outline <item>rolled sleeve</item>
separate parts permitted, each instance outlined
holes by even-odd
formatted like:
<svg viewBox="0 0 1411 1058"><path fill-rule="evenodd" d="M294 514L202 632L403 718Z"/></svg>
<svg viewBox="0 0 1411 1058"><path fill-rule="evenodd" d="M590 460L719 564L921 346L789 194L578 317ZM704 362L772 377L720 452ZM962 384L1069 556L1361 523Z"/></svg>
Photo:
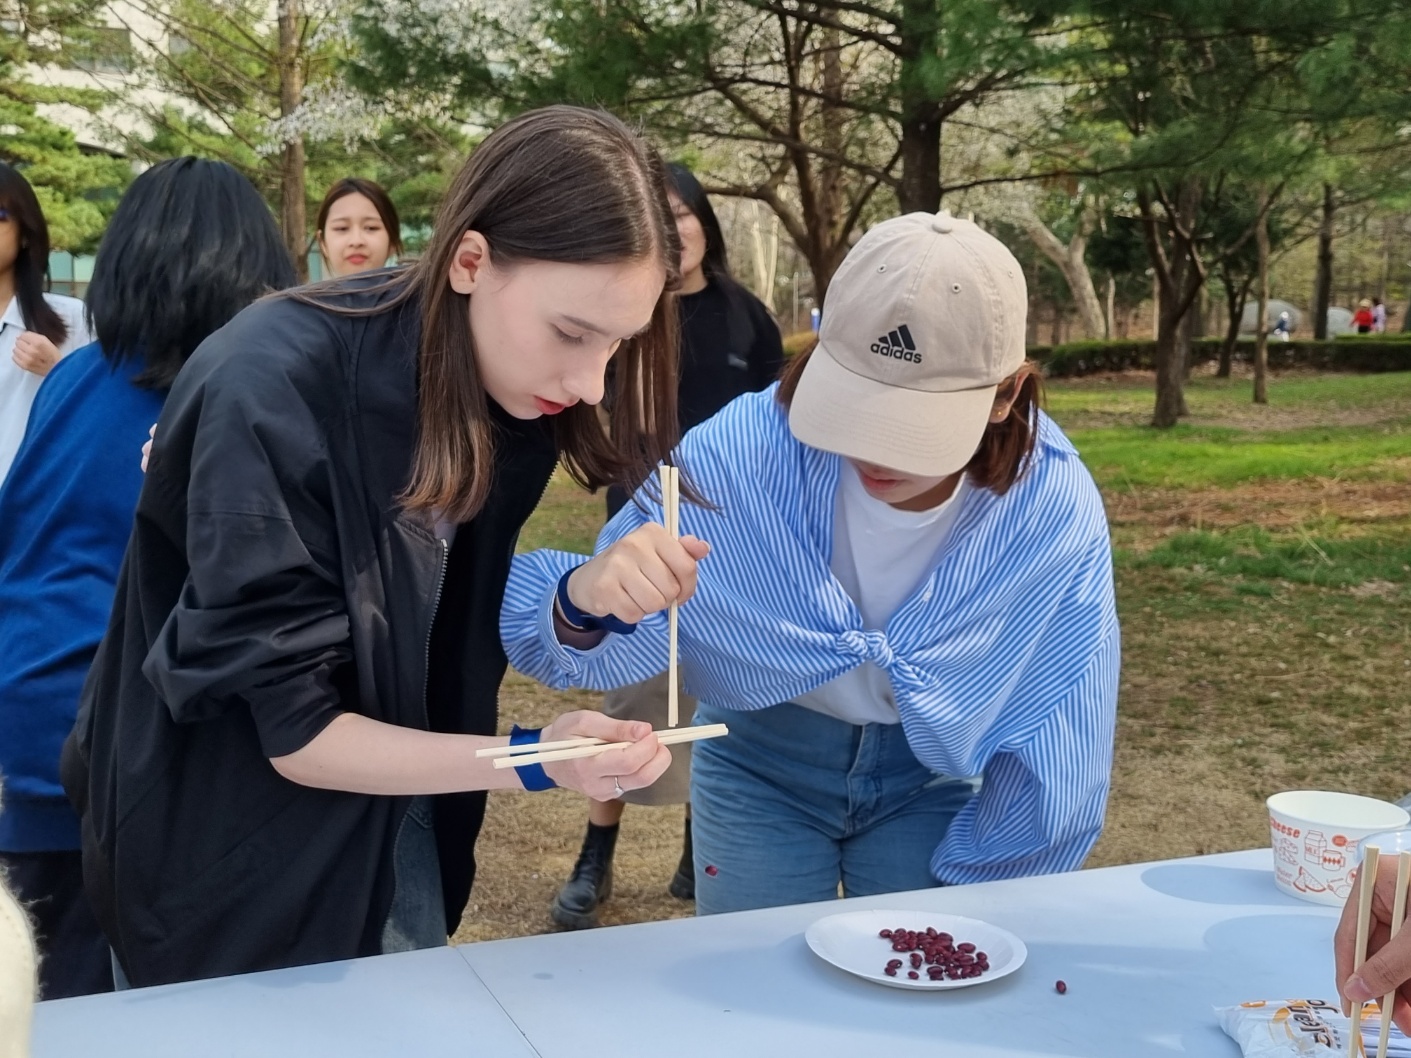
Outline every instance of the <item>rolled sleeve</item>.
<svg viewBox="0 0 1411 1058"><path fill-rule="evenodd" d="M283 756L302 748L343 711L340 670L352 662L350 626L322 431L303 402L276 378L262 378L265 392L207 390L199 407L200 427L195 433L188 479L148 482L157 488L184 485L186 494L185 553L188 571L178 599L146 657L143 670L177 723L201 722L242 706L249 710L266 756Z"/></svg>

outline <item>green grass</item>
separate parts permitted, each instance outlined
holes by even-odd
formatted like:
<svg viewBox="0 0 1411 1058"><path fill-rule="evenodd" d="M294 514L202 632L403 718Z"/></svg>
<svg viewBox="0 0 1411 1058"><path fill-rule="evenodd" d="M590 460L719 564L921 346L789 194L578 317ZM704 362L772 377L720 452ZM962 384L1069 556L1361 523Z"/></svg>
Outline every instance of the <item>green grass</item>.
<svg viewBox="0 0 1411 1058"><path fill-rule="evenodd" d="M1118 568L1135 571L1157 568L1187 572L1198 579L1217 580L1234 586L1238 594L1269 595L1270 587L1241 584L1247 579L1343 588L1379 581L1389 584L1411 582L1411 538L1403 533L1376 533L1348 536L1333 535L1339 527L1334 523L1318 534L1304 529L1274 534L1257 526L1240 526L1228 531L1187 531L1170 536L1148 550L1119 549L1115 555Z"/></svg>
<svg viewBox="0 0 1411 1058"><path fill-rule="evenodd" d="M1182 488L1209 486L1230 487L1246 482L1323 477L1392 480L1404 480L1411 451L1411 420L1369 425L1258 432L1225 427L1193 427L1181 425L1161 432L1147 427L1116 427L1072 430L1069 435L1102 488L1127 489L1145 487Z"/></svg>
<svg viewBox="0 0 1411 1058"><path fill-rule="evenodd" d="M1193 379L1186 394L1192 421L1164 431L1147 426L1153 402L1150 382L1139 379L1054 381L1048 388L1049 411L1065 428L1104 489L1231 487L1250 482L1327 478L1404 480L1411 457L1411 373L1373 375L1287 376L1271 380L1269 406L1252 406L1249 380Z"/></svg>
<svg viewBox="0 0 1411 1058"><path fill-rule="evenodd" d="M1342 411L1369 406L1411 402L1411 372L1356 375L1290 375L1270 379L1270 404L1280 409L1295 408ZM1053 380L1046 385L1048 409L1060 423L1086 415L1131 415L1150 416L1153 404L1151 381L1139 378ZM1193 415L1202 416L1247 407L1251 404L1252 384L1248 379L1224 379L1197 377L1187 385L1187 401Z"/></svg>

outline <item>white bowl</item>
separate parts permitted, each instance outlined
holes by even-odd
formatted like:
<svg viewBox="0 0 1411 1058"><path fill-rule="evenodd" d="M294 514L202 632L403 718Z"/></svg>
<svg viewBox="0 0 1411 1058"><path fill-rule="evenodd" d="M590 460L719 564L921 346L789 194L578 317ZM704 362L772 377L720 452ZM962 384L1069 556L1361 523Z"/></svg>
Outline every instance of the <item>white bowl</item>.
<svg viewBox="0 0 1411 1058"><path fill-rule="evenodd" d="M1404 828L1411 824L1411 814L1395 804L1353 794L1321 791L1287 791L1267 798L1276 885L1289 894L1316 903L1340 907L1353 889L1353 873L1360 860L1360 842L1378 832Z"/></svg>

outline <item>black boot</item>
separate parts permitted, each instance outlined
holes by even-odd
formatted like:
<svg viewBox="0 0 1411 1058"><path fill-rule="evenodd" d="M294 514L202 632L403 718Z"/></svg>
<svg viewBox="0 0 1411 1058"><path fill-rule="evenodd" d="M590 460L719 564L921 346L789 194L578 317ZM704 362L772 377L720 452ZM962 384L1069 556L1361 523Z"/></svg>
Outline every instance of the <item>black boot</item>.
<svg viewBox="0 0 1411 1058"><path fill-rule="evenodd" d="M683 900L695 900L695 880L691 818L689 810L685 816L683 849L682 856L675 874L668 888L670 895Z"/></svg>
<svg viewBox="0 0 1411 1058"><path fill-rule="evenodd" d="M605 827L589 823L581 851L570 878L557 893L551 907L551 917L555 923L569 929L591 928L598 926L598 908L612 893L612 864L619 828L617 824Z"/></svg>

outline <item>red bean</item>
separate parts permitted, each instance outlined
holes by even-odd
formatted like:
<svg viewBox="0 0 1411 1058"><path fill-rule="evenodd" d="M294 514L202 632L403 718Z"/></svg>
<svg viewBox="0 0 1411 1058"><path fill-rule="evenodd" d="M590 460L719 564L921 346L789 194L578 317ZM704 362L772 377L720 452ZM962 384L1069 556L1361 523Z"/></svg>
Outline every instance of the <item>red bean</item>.
<svg viewBox="0 0 1411 1058"><path fill-rule="evenodd" d="M1066 994L1067 990L1067 984L1062 980L1058 980L1055 985L1056 991L1060 994Z"/></svg>
<svg viewBox="0 0 1411 1058"><path fill-rule="evenodd" d="M919 979L919 972L924 965L929 980L959 980L979 977L990 969L988 955L971 942L956 943L952 934L936 931L935 927L926 927L923 931L900 927L878 931L879 939L889 942L894 953L907 955L910 966L908 974L911 979ZM884 972L893 977L906 965L901 958L894 958L887 962Z"/></svg>
<svg viewBox="0 0 1411 1058"><path fill-rule="evenodd" d="M707 865L705 868L705 873L712 878L718 875L718 868L714 865Z"/></svg>

